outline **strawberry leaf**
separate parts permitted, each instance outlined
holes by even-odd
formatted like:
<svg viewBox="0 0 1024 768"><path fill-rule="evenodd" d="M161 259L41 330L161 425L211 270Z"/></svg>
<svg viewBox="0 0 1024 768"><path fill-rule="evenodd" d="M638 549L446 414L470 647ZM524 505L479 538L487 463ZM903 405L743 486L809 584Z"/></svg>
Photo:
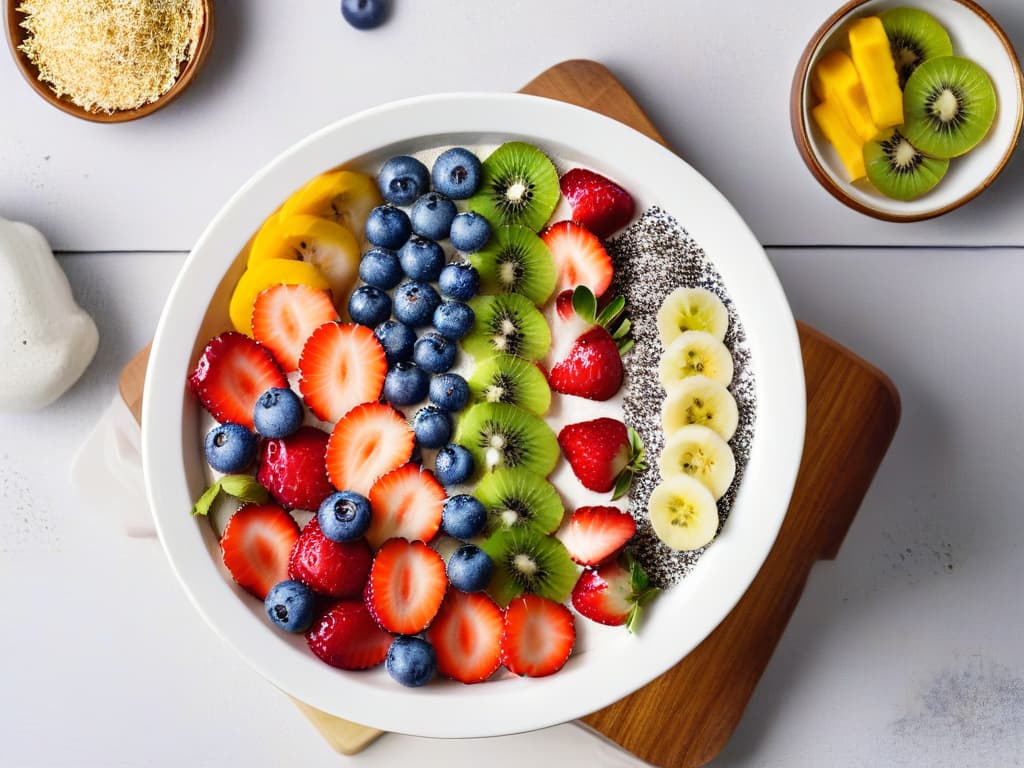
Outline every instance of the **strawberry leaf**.
<svg viewBox="0 0 1024 768"><path fill-rule="evenodd" d="M645 457L645 450L641 438L634 428L628 426L629 446L629 459L626 466L615 479L612 499L617 500L626 494L630 489L634 476L647 468Z"/></svg>
<svg viewBox="0 0 1024 768"><path fill-rule="evenodd" d="M606 305L597 317L596 321L598 325L608 328L615 319L621 314L625 307L625 300L623 296L618 296Z"/></svg>
<svg viewBox="0 0 1024 768"><path fill-rule="evenodd" d="M627 630L631 633L635 632L638 625L641 609L652 601L660 591L657 587L652 586L646 573L640 564L631 557L627 557L627 563L629 568L631 585L631 594L630 599L633 603L626 621Z"/></svg>
<svg viewBox="0 0 1024 768"><path fill-rule="evenodd" d="M626 337L631 332L631 321L629 318L625 318L618 326L612 334L613 339L617 341Z"/></svg>
<svg viewBox="0 0 1024 768"><path fill-rule="evenodd" d="M629 490L632 485L633 473L628 468L619 473L615 480L613 491L612 500L616 500L624 496Z"/></svg>
<svg viewBox="0 0 1024 768"><path fill-rule="evenodd" d="M261 504L269 501L269 492L252 475L241 474L237 475L229 475L221 478L220 482L222 490L230 495L239 499L244 502Z"/></svg>
<svg viewBox="0 0 1024 768"><path fill-rule="evenodd" d="M597 312L597 300L590 288L584 285L580 285L575 288L572 298L572 305L574 310L577 315L589 323L594 323Z"/></svg>
<svg viewBox="0 0 1024 768"><path fill-rule="evenodd" d="M217 481L207 488L195 503L192 510L193 516L204 516L208 515L210 509L220 492L221 488L221 482Z"/></svg>
<svg viewBox="0 0 1024 768"><path fill-rule="evenodd" d="M620 354L623 356L633 348L634 344L634 339L630 338L623 343L618 345Z"/></svg>

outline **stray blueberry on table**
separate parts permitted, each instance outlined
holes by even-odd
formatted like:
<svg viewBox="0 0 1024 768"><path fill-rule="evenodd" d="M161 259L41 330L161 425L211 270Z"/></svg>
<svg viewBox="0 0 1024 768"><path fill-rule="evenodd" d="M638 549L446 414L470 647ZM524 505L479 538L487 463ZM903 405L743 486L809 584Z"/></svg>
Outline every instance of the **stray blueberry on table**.
<svg viewBox="0 0 1024 768"><path fill-rule="evenodd" d="M253 417L255 429L262 436L270 439L287 437L299 429L303 423L304 409L301 399L291 390L286 388L272 387L264 392L258 399L254 409Z"/></svg>
<svg viewBox="0 0 1024 768"><path fill-rule="evenodd" d="M386 20L389 10L389 2L385 0L341 0L341 12L344 18L352 27L362 30L374 29L379 26Z"/></svg>
<svg viewBox="0 0 1024 768"><path fill-rule="evenodd" d="M411 636L397 636L389 648L385 663L386 670L393 679L406 687L419 687L430 681L435 674L437 663L435 650L429 642L419 637Z"/></svg>
<svg viewBox="0 0 1024 768"><path fill-rule="evenodd" d="M264 602L264 609L270 621L284 631L296 633L303 633L311 626L315 616L315 597L313 592L307 585L295 580L285 580L274 585L269 591Z"/></svg>
<svg viewBox="0 0 1024 768"><path fill-rule="evenodd" d="M417 198L429 191L430 180L427 168L417 158L402 155L393 157L386 161L378 174L377 183L382 196L387 202L401 206L411 205Z"/></svg>
<svg viewBox="0 0 1024 768"><path fill-rule="evenodd" d="M214 470L227 474L241 473L250 466L256 457L257 445L256 436L242 425L227 422L211 429L205 439L205 451L207 462Z"/></svg>

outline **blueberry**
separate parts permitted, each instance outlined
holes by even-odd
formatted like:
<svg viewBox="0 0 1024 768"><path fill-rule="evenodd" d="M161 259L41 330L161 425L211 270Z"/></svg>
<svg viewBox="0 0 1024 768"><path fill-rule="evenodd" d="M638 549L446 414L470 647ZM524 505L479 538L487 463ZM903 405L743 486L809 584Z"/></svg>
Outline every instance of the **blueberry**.
<svg viewBox="0 0 1024 768"><path fill-rule="evenodd" d="M443 248L434 241L418 237L413 237L402 246L398 253L400 264L406 275L412 279L431 282L437 280L445 263L445 254Z"/></svg>
<svg viewBox="0 0 1024 768"><path fill-rule="evenodd" d="M264 602L264 609L270 621L283 630L295 633L303 633L311 626L315 616L315 595L309 587L299 581L285 580L274 585L269 591Z"/></svg>
<svg viewBox="0 0 1024 768"><path fill-rule="evenodd" d="M383 198L394 205L405 206L411 205L419 196L429 191L429 173L425 165L415 158L408 156L395 156L386 161L378 174L377 181L379 189Z"/></svg>
<svg viewBox="0 0 1024 768"><path fill-rule="evenodd" d="M390 646L386 657L385 666L390 676L399 683L408 687L419 687L429 682L435 673L437 665L436 653L432 645L421 637L400 635L395 638Z"/></svg>
<svg viewBox="0 0 1024 768"><path fill-rule="evenodd" d="M424 370L430 373L442 373L450 369L454 363L456 355L456 344L440 334L435 332L429 332L418 339L414 346L413 361Z"/></svg>
<svg viewBox="0 0 1024 768"><path fill-rule="evenodd" d="M412 424L416 440L420 446L427 448L439 448L449 442L453 430L451 418L448 414L435 406L430 405L424 407L417 411L413 419Z"/></svg>
<svg viewBox="0 0 1024 768"><path fill-rule="evenodd" d="M429 375L412 362L398 362L387 371L383 387L383 395L388 402L396 406L413 404L422 401L427 395L429 384Z"/></svg>
<svg viewBox="0 0 1024 768"><path fill-rule="evenodd" d="M384 292L378 288L368 285L364 285L356 289L349 298L348 308L352 321L372 328L382 323L390 317L392 308L391 298Z"/></svg>
<svg viewBox="0 0 1024 768"><path fill-rule="evenodd" d="M437 331L445 337L453 341L463 338L471 329L474 323L475 313L468 305L459 301L446 301L439 305L434 312L432 322Z"/></svg>
<svg viewBox="0 0 1024 768"><path fill-rule="evenodd" d="M408 326L396 320L386 320L375 328L374 333L384 350L388 364L411 360L416 338L415 332Z"/></svg>
<svg viewBox="0 0 1024 768"><path fill-rule="evenodd" d="M453 246L458 250L465 253L474 253L482 249L487 243L491 236L491 227L486 218L473 211L466 211L456 215L452 222L450 233L450 239Z"/></svg>
<svg viewBox="0 0 1024 768"><path fill-rule="evenodd" d="M409 218L412 224L412 230L417 234L423 237L434 240L441 240L449 237L451 225L457 211L455 204L443 195L435 192L430 192L417 199L411 210Z"/></svg>
<svg viewBox="0 0 1024 768"><path fill-rule="evenodd" d="M422 327L430 324L435 310L441 302L440 298L432 286L428 283L420 281L407 281L397 288L394 295L393 313L396 319L413 327Z"/></svg>
<svg viewBox="0 0 1024 768"><path fill-rule="evenodd" d="M361 259L358 272L361 280L370 285L383 290L388 290L395 287L401 280L403 276L399 258L395 252L381 248L375 248L366 252Z"/></svg>
<svg viewBox="0 0 1024 768"><path fill-rule="evenodd" d="M485 589L493 573L494 565L489 555L479 547L473 544L464 544L455 551L449 558L446 571L449 581L455 588L465 592L475 592Z"/></svg>
<svg viewBox="0 0 1024 768"><path fill-rule="evenodd" d="M429 387L429 399L440 408L447 411L453 412L462 410L468 403L470 394L468 384L462 376L452 373L443 373L432 378Z"/></svg>
<svg viewBox="0 0 1024 768"><path fill-rule="evenodd" d="M205 438L205 452L207 461L214 470L227 474L242 472L250 466L255 458L257 449L256 436L246 428L236 423L227 422L212 428Z"/></svg>
<svg viewBox="0 0 1024 768"><path fill-rule="evenodd" d="M368 500L360 494L349 491L331 493L320 505L317 516L319 525L325 537L336 542L350 542L364 535L370 524L371 512Z"/></svg>
<svg viewBox="0 0 1024 768"><path fill-rule="evenodd" d="M385 0L341 0L341 12L344 18L352 27L362 30L368 30L378 27L386 20L389 10L389 2Z"/></svg>
<svg viewBox="0 0 1024 768"><path fill-rule="evenodd" d="M445 486L457 485L466 482L472 474L474 469L474 463L472 455L465 447L457 444L450 444L443 447L438 451L435 461L435 476L440 483Z"/></svg>
<svg viewBox="0 0 1024 768"><path fill-rule="evenodd" d="M396 250L408 239L412 231L409 217L404 211L391 205L386 204L373 208L368 215L365 226L366 239L372 244L379 247Z"/></svg>
<svg viewBox="0 0 1024 768"><path fill-rule="evenodd" d="M439 286L442 294L447 297L463 301L468 301L478 293L480 280L478 271L471 264L450 264L443 269L439 278Z"/></svg>
<svg viewBox="0 0 1024 768"><path fill-rule="evenodd" d="M432 169L433 186L436 190L452 199L458 200L470 198L479 188L481 177L481 163L475 154L464 148L452 148L441 154L434 163Z"/></svg>
<svg viewBox="0 0 1024 768"><path fill-rule="evenodd" d="M303 424L304 410L301 399L290 389L273 387L265 391L258 399L254 409L253 419L256 431L265 438L282 438L293 434Z"/></svg>
<svg viewBox="0 0 1024 768"><path fill-rule="evenodd" d="M445 532L452 537L465 540L476 536L483 532L488 517L486 509L480 501L473 496L466 494L460 494L447 499L443 507L442 527Z"/></svg>

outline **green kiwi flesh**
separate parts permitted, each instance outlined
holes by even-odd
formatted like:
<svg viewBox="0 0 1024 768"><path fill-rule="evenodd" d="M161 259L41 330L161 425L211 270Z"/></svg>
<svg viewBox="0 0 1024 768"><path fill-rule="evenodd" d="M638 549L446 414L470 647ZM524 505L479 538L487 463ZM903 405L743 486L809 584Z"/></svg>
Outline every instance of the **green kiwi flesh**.
<svg viewBox="0 0 1024 768"><path fill-rule="evenodd" d="M550 159L539 148L523 142L509 142L498 147L482 164L482 176L479 190L468 202L469 209L481 214L495 226L520 224L536 232L547 222L556 207L560 194L558 173Z"/></svg>
<svg viewBox="0 0 1024 768"><path fill-rule="evenodd" d="M932 15L924 11L914 8L901 7L887 10L879 15L890 43L892 53L899 75L899 84L902 89L907 80L921 63L932 58L953 55L953 47L948 33Z"/></svg>
<svg viewBox="0 0 1024 768"><path fill-rule="evenodd" d="M504 403L518 406L539 416L544 415L550 407L551 399L551 390L543 373L535 364L511 355L502 354L489 357L479 362L474 369L468 383L473 401L478 402Z"/></svg>
<svg viewBox="0 0 1024 768"><path fill-rule="evenodd" d="M997 105L995 89L987 73L973 62L955 55L928 59L920 65L909 78L904 89L904 124L902 132L910 142L924 154L937 158L950 158L962 155L976 146L988 133L994 121Z"/></svg>
<svg viewBox="0 0 1024 768"><path fill-rule="evenodd" d="M555 434L544 420L516 406L491 403L478 403L469 409L460 417L454 442L464 446L473 456L476 465L484 474L500 468L524 468L546 478L554 468L559 456L559 446Z"/></svg>
<svg viewBox="0 0 1024 768"><path fill-rule="evenodd" d="M523 467L511 468L500 468L486 474L472 493L488 510L490 529L530 526L546 534L553 533L561 524L564 514L564 507L556 490L547 480Z"/></svg>
<svg viewBox="0 0 1024 768"><path fill-rule="evenodd" d="M577 569L564 546L556 537L548 536L529 526L498 529L480 547L490 556L496 568L486 590L498 604L504 607L516 596L528 592L562 603L567 599L578 576Z"/></svg>
<svg viewBox="0 0 1024 768"><path fill-rule="evenodd" d="M550 330L543 316L530 300L518 294L504 294L496 296L477 296L468 303L474 313L474 324L470 332L461 342L464 350L479 360L498 354L516 355L528 360L539 360L547 353L551 342Z"/></svg>
<svg viewBox="0 0 1024 768"><path fill-rule="evenodd" d="M480 275L482 294L517 293L523 295L536 305L544 304L554 290L557 274L553 258L545 243L533 230L521 225L511 225L498 228L487 247L468 258Z"/></svg>
<svg viewBox="0 0 1024 768"><path fill-rule="evenodd" d="M895 129L889 129L864 146L864 158L868 179L884 196L903 201L915 199L935 187L948 170L949 160L927 157Z"/></svg>

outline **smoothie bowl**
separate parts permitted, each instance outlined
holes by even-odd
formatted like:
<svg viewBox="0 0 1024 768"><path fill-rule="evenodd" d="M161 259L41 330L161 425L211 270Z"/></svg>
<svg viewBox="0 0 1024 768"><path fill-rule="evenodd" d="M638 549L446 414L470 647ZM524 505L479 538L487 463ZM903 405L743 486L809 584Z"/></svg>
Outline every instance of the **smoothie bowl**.
<svg viewBox="0 0 1024 768"><path fill-rule="evenodd" d="M557 102L527 96L466 94L419 98L374 109L328 127L279 156L236 194L208 226L173 287L152 347L143 412L143 449L148 491L162 544L199 613L256 669L286 693L330 714L381 729L432 737L477 737L531 730L580 717L626 695L674 665L712 631L745 592L774 542L789 503L804 440L805 394L798 338L787 302L762 249L735 211L707 181L666 149L613 120Z"/></svg>

